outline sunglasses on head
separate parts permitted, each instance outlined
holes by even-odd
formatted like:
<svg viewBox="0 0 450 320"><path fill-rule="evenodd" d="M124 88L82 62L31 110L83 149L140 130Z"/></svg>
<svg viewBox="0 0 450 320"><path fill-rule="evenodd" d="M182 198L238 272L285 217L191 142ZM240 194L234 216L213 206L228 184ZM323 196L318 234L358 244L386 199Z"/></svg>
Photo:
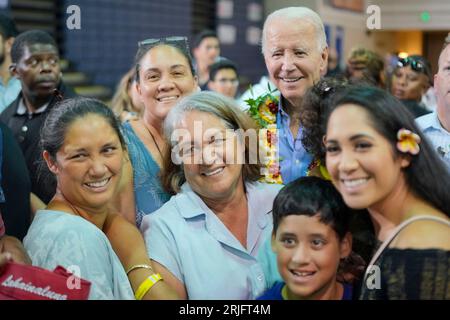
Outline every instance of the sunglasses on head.
<svg viewBox="0 0 450 320"><path fill-rule="evenodd" d="M417 72L426 73L426 71L425 66L423 62L417 59L406 57L408 58L400 58L397 63L397 67L405 67L409 65L411 66L411 69Z"/></svg>
<svg viewBox="0 0 450 320"><path fill-rule="evenodd" d="M170 36L172 37L158 38L154 38L143 40L138 42L138 47L147 46L153 46L159 44L169 43L171 44L180 45L185 48L187 49L188 47L187 37L177 36Z"/></svg>

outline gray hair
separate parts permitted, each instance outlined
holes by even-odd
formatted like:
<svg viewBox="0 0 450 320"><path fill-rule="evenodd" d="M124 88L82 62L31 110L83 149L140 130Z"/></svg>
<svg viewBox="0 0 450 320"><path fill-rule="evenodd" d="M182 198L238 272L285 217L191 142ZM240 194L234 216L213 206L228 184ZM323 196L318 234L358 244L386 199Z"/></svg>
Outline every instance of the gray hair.
<svg viewBox="0 0 450 320"><path fill-rule="evenodd" d="M287 7L275 11L270 14L266 19L263 27L262 36L262 53L265 53L265 41L268 26L270 22L276 19L281 20L301 20L306 21L313 25L316 32L317 46L319 52L322 52L327 46L325 30L322 20L318 14L312 10L306 7Z"/></svg>
<svg viewBox="0 0 450 320"><path fill-rule="evenodd" d="M184 98L171 109L167 115L164 122L164 134L167 141L171 141L171 137L176 127L184 118L186 114L192 111L198 111L214 115L222 121L228 129L238 129L227 119L230 119L230 113L240 113L239 107L234 100L217 93L209 91L201 92L195 93Z"/></svg>
<svg viewBox="0 0 450 320"><path fill-rule="evenodd" d="M164 124L164 134L167 141L173 147L172 135L187 113L194 111L202 112L213 115L222 121L228 129L238 130L242 129L245 133L248 129L257 130L258 128L256 124L250 116L241 110L234 100L217 93L208 91L205 91L192 94L184 98L171 109L165 119ZM163 158L163 163L161 175L161 182L164 189L171 194L179 193L181 185L186 181L182 166L173 162L171 158L172 148L167 148L164 153ZM249 146L249 141L244 139L245 151L245 162L242 168L242 173L244 181L251 182L258 181L261 177L260 169L262 164L259 160L255 163L249 163L253 153Z"/></svg>

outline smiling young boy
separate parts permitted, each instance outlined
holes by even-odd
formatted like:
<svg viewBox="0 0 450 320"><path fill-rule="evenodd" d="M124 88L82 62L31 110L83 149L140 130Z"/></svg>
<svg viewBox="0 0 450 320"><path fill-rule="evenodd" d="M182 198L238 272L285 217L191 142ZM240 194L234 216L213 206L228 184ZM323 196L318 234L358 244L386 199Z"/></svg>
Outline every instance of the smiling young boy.
<svg viewBox="0 0 450 320"><path fill-rule="evenodd" d="M339 193L330 182L314 177L304 177L296 180L284 187L274 200L273 211L273 218L272 249L276 253L279 272L284 281L278 282L261 296L258 300L350 300L352 296L352 286L338 281L337 276L339 266L342 260L349 256L352 250L352 238L349 229L349 210Z"/></svg>

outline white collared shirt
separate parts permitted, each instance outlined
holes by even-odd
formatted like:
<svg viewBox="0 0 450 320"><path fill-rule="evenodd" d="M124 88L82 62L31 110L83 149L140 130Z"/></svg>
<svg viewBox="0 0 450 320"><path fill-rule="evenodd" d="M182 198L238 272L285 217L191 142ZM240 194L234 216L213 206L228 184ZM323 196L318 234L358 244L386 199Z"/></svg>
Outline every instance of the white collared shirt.
<svg viewBox="0 0 450 320"><path fill-rule="evenodd" d="M433 147L444 161L447 168L450 172L450 132L443 128L440 122L436 110L434 112L420 117L415 120L417 124L431 143Z"/></svg>

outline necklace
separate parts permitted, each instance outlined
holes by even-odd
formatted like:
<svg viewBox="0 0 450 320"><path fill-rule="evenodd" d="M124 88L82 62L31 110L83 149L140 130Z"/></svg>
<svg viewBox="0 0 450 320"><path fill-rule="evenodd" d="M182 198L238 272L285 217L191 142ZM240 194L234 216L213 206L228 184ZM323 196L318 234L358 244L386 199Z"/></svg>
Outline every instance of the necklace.
<svg viewBox="0 0 450 320"><path fill-rule="evenodd" d="M158 143L157 143L155 138L151 131L147 126L145 123L146 122L143 122L144 126L150 135L158 151L161 158L162 160L163 158L163 156L159 146Z"/></svg>

